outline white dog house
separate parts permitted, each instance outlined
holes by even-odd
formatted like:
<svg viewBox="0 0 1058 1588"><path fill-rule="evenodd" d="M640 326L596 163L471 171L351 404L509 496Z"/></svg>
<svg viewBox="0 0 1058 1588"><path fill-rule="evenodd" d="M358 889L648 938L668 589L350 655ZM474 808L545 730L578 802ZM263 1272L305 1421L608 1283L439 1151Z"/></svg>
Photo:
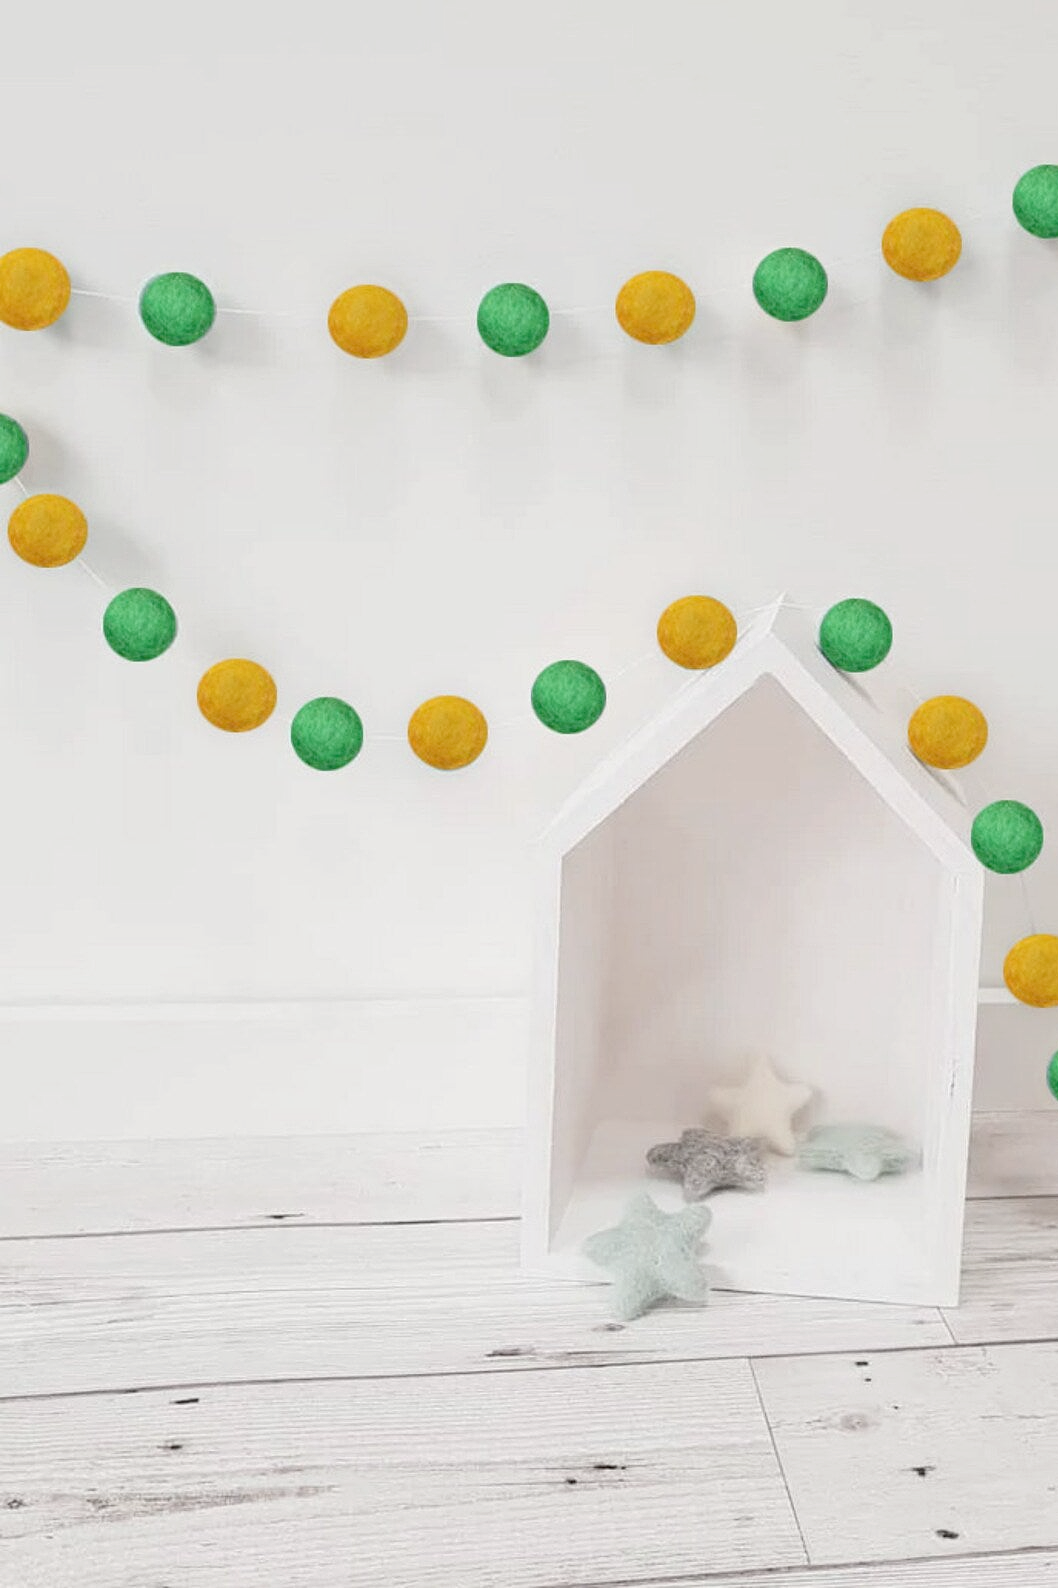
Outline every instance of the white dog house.
<svg viewBox="0 0 1058 1588"><path fill-rule="evenodd" d="M795 1124L858 1122L889 1126L921 1149L921 1169L865 1183L770 1156L768 1189L716 1193L706 1255L719 1288L935 1304L957 1302L975 1040L983 879L967 840L968 814L947 781L918 764L905 744L906 709L889 713L875 703L875 686L832 670L797 614L778 609L755 624L720 667L695 677L582 787L544 837L523 1256L527 1268L598 1280L603 1276L579 1254L585 1236L617 1220L633 1191L649 1188L663 1207L682 1205L681 1187L649 1175L645 1150L707 1120L709 1087L740 1082L754 1057L769 1057L785 1081L808 1083L816 1095Z"/></svg>

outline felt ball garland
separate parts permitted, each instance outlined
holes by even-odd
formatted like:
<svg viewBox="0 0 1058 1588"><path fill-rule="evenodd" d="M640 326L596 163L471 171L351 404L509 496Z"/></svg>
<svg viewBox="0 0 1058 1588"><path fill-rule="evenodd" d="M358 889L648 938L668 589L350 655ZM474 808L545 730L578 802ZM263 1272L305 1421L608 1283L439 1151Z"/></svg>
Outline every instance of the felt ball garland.
<svg viewBox="0 0 1058 1588"><path fill-rule="evenodd" d="M141 587L134 587L121 592L110 601L103 615L103 635L112 650L123 659L139 662L156 659L172 645L177 633L176 615L170 603L156 591Z"/></svg>
<svg viewBox="0 0 1058 1588"><path fill-rule="evenodd" d="M16 330L42 330L54 324L68 308L73 289L64 263L42 248L17 248L0 257L0 322ZM695 296L686 282L668 271L650 270L632 277L622 285L614 304L617 323L629 337L650 346L671 343L686 334L696 316ZM979 707L959 696L937 696L917 708L908 725L908 745L924 765L954 770L971 764L986 748L989 726ZM352 356L370 360L392 353L407 334L408 312L397 294L376 284L347 288L331 305L327 324L335 345ZM408 722L408 742L426 764L446 771L468 766L480 756L489 738L487 721L477 705L459 696L436 696L422 703ZM56 493L30 495L9 515L10 546L23 561L45 569L77 559L87 542L88 524L78 504ZM918 283L936 280L951 272L961 256L962 236L950 216L925 207L903 211L886 225L881 254L893 272ZM709 596L687 596L671 603L658 619L657 636L662 653L680 667L700 671L722 663L738 639L731 610ZM259 663L233 657L209 668L198 684L199 710L214 726L236 734L261 726L276 708L276 682ZM193 345L211 330L218 312L212 293L200 277L170 271L147 282L138 298L141 321L154 339L173 347ZM804 249L776 249L759 262L751 283L757 303L772 318L793 323L818 312L828 293L828 274L819 260ZM566 658L542 670L531 687L532 710L543 725L560 734L579 734L599 720L607 700L600 674L583 662ZM882 663L892 646L892 624L884 610L864 598L849 598L828 609L819 627L819 648L832 666L848 673L866 672ZM487 292L478 306L477 327L484 344L504 358L524 357L539 347L548 334L551 313L541 294L525 283L505 282ZM1033 809L1016 800L999 800L977 812L970 836L979 863L998 875L1019 874L1038 859L1044 840L1042 824ZM173 645L177 616L159 592L137 586L114 596L103 615L103 636L114 653L132 662L155 659ZM289 732L296 755L314 770L335 770L348 764L362 751L363 725L354 708L336 697L320 697L299 708ZM1003 964L1006 986L1024 1004L1058 1007L1058 935L1034 933L1014 945ZM1015 220L1032 237L1058 239L1058 165L1036 165L1021 175L1011 195ZM0 413L0 486L16 478L27 461L30 443L18 421ZM1058 1053L1048 1066L1048 1086L1058 1099Z"/></svg>
<svg viewBox="0 0 1058 1588"><path fill-rule="evenodd" d="M88 533L87 519L79 507L67 498L54 494L38 494L26 498L11 514L8 530L10 546L22 560L37 567L50 568L61 566L74 560L84 548Z"/></svg>
<svg viewBox="0 0 1058 1588"><path fill-rule="evenodd" d="M531 693L532 709L540 721L547 727L560 734L575 734L586 730L598 720L606 704L605 684L599 674L585 663L575 660L561 660L543 669L534 682Z"/></svg>
<svg viewBox="0 0 1058 1588"><path fill-rule="evenodd" d="M1046 1074L1046 1079L1048 1087L1053 1097L1058 1101L1058 1052L1052 1056L1049 1062Z"/></svg>
<svg viewBox="0 0 1058 1588"><path fill-rule="evenodd" d="M28 456L29 444L25 431L17 421L6 415L0 414L0 484L5 483L15 478L24 466Z"/></svg>
<svg viewBox="0 0 1058 1588"><path fill-rule="evenodd" d="M66 267L54 254L36 247L21 247L0 256L0 322L22 331L50 327L66 310L73 290ZM671 272L657 269L638 273L623 284L614 303L618 323L629 337L650 345L665 345L682 337L695 320L695 295L685 280ZM880 241L883 258L895 273L919 282L938 279L955 267L963 248L960 230L948 215L929 207L913 207L891 218ZM400 297L379 284L362 284L346 289L331 303L327 329L341 350L360 358L376 358L392 352L405 337L409 321ZM169 346L189 346L209 333L218 312L211 291L201 279L187 272L162 273L147 282L138 299L141 318L150 335ZM753 276L753 292L761 308L773 318L795 322L816 313L827 296L828 274L816 256L799 247L783 247L762 258ZM484 343L504 357L522 357L539 347L549 331L550 313L542 294L523 282L503 282L486 292L478 307L477 326ZM1024 172L1013 189L1012 206L1017 223L1037 238L1058 238L1058 165L1040 164Z"/></svg>
<svg viewBox="0 0 1058 1588"><path fill-rule="evenodd" d="M886 658L892 646L893 634L891 621L883 609L871 601L861 598L850 598L837 603L828 610L821 623L819 633L819 648L832 666L842 671L856 673L872 670Z"/></svg>
<svg viewBox="0 0 1058 1588"><path fill-rule="evenodd" d="M1018 223L1029 233L1039 238L1050 239L1058 237L1058 165L1039 165L1024 173L1015 186L1012 198L1012 207Z"/></svg>
<svg viewBox="0 0 1058 1588"><path fill-rule="evenodd" d="M1043 825L1035 811L1023 803L1013 800L1000 800L985 806L975 817L971 831L971 844L978 859L987 869L1000 874L1017 874L1031 866L1041 853L1044 841Z"/></svg>
<svg viewBox="0 0 1058 1588"><path fill-rule="evenodd" d="M52 253L36 248L19 248L0 256L0 321L17 330L30 331L45 329L55 323L67 308L71 294L71 282L65 267Z"/></svg>
<svg viewBox="0 0 1058 1588"><path fill-rule="evenodd" d="M942 212L929 208L913 208L899 214L891 220L884 231L881 245L884 259L893 271L906 279L922 282L938 279L952 270L960 257L962 245L961 235L955 223Z"/></svg>
<svg viewBox="0 0 1058 1588"><path fill-rule="evenodd" d="M348 354L363 359L377 358L393 352L406 335L408 320L407 310L399 297L384 287L365 284L349 288L335 299L328 314L328 330L335 344Z"/></svg>
<svg viewBox="0 0 1058 1588"><path fill-rule="evenodd" d="M679 277L665 271L653 270L638 274L625 282L617 296L615 310L619 325L633 339L646 344L657 345L671 343L684 335L693 323L696 307L694 295L689 286Z"/></svg>
<svg viewBox="0 0 1058 1588"><path fill-rule="evenodd" d="M358 713L347 702L335 697L318 697L302 706L293 719L290 731L291 742L296 754L307 765L316 770L325 771L338 770L352 762L359 753L363 743L363 725Z"/></svg>
<svg viewBox="0 0 1058 1588"><path fill-rule="evenodd" d="M215 321L216 307L212 293L205 283L193 275L183 272L170 272L152 278L142 289L139 302L139 311L142 322L153 338L167 346L180 347L195 344L208 333Z"/></svg>
<svg viewBox="0 0 1058 1588"><path fill-rule="evenodd" d="M520 283L505 283L493 287L482 299L478 309L477 324L480 337L494 352L507 357L525 356L539 347L548 333L550 321L548 306L542 296L531 287Z"/></svg>
<svg viewBox="0 0 1058 1588"><path fill-rule="evenodd" d="M820 308L827 294L828 280L825 269L815 256L800 248L785 247L768 254L758 265L753 278L753 293L760 307L770 316L781 321L794 322L807 318Z"/></svg>

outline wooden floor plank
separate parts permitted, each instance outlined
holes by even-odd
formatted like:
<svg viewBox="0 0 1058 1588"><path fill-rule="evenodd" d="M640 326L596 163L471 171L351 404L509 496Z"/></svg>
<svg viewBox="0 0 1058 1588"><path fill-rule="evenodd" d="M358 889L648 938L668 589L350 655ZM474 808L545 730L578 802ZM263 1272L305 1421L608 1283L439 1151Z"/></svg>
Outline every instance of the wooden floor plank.
<svg viewBox="0 0 1058 1588"><path fill-rule="evenodd" d="M521 1131L481 1130L432 1135L378 1135L76 1143L0 1144L0 1240L9 1237L256 1226L285 1221L303 1224L517 1217L520 1211ZM970 1167L970 1196L1058 1195L1058 1107L1041 1112L975 1115Z"/></svg>
<svg viewBox="0 0 1058 1588"><path fill-rule="evenodd" d="M861 1564L834 1568L794 1568L775 1572L668 1579L650 1583L650 1588L1055 1588L1058 1583L1058 1551L1025 1551L1014 1554L985 1556L947 1561L929 1560ZM640 1584L628 1582L618 1588L640 1588Z"/></svg>
<svg viewBox="0 0 1058 1588"><path fill-rule="evenodd" d="M707 1307L668 1307L625 1326L610 1323L607 1288L528 1278L518 1270L517 1225L497 1223L429 1226L254 1230L15 1242L0 1247L0 1397L181 1383L505 1370L636 1361L721 1358L754 1354L896 1348L951 1343L943 1321L935 1309L717 1293Z"/></svg>
<svg viewBox="0 0 1058 1588"><path fill-rule="evenodd" d="M517 1216L520 1191L521 1131L489 1130L428 1134L219 1139L100 1143L0 1144L0 1238L198 1228L269 1226L275 1223L382 1223L415 1220L485 1219Z"/></svg>
<svg viewBox="0 0 1058 1588"><path fill-rule="evenodd" d="M8 1581L23 1588L224 1588L246 1584L265 1588L527 1588L784 1567L805 1558L747 1363L730 1362L428 1380L248 1387L9 1403L0 1407L0 1555Z"/></svg>
<svg viewBox="0 0 1058 1588"><path fill-rule="evenodd" d="M1058 1343L870 1355L769 1360L754 1364L762 1399L812 1564L974 1554L1017 1549L1058 1547Z"/></svg>
<svg viewBox="0 0 1058 1588"><path fill-rule="evenodd" d="M954 1338L962 1343L985 1343L1058 1337L1058 1199L1042 1198L973 1203L968 1206L963 1282L960 1308L946 1310L945 1316Z"/></svg>

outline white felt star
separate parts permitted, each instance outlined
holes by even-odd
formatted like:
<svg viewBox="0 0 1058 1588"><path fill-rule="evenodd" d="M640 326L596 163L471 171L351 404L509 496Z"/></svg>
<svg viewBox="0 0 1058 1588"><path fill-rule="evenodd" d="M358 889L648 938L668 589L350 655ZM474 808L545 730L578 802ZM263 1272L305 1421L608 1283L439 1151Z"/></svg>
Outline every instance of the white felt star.
<svg viewBox="0 0 1058 1588"><path fill-rule="evenodd" d="M729 1135L760 1138L775 1152L788 1156L794 1153L796 1144L792 1126L793 1116L809 1102L813 1094L811 1087L782 1081L767 1058L756 1061L743 1085L711 1088L709 1096L712 1108L721 1116Z"/></svg>

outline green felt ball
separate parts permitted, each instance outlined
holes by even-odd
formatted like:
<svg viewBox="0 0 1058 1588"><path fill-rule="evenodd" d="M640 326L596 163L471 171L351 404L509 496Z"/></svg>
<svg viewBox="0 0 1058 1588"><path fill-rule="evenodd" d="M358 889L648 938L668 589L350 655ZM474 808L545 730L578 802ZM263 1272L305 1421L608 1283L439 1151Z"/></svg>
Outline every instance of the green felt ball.
<svg viewBox="0 0 1058 1588"><path fill-rule="evenodd" d="M314 769L327 771L340 769L350 763L360 752L363 742L363 725L358 713L344 701L335 697L318 697L303 705L295 715L290 730L291 742L296 753L303 762Z"/></svg>
<svg viewBox="0 0 1058 1588"><path fill-rule="evenodd" d="M824 656L834 667L847 672L866 672L879 665L889 653L893 639L892 623L885 611L871 601L861 598L850 598L837 603L828 610L820 625L819 646Z"/></svg>
<svg viewBox="0 0 1058 1588"><path fill-rule="evenodd" d="M1013 208L1016 219L1023 228L1034 236L1051 239L1058 237L1058 165L1040 165L1029 170L1018 180L1013 193Z"/></svg>
<svg viewBox="0 0 1058 1588"><path fill-rule="evenodd" d="M592 726L602 714L606 701L605 685L597 672L586 664L575 660L562 660L549 665L536 677L531 694L532 708L541 722L554 731L565 734L578 733Z"/></svg>
<svg viewBox="0 0 1058 1588"><path fill-rule="evenodd" d="M117 594L108 605L103 616L103 630L106 641L119 656L130 661L146 661L158 657L170 647L176 637L177 623L175 612L167 600L157 592L146 588L131 588Z"/></svg>
<svg viewBox="0 0 1058 1588"><path fill-rule="evenodd" d="M184 272L169 272L155 277L146 284L140 296L139 309L144 326L155 339L169 346L188 346L202 339L212 327L217 312L212 293L199 278Z"/></svg>
<svg viewBox="0 0 1058 1588"><path fill-rule="evenodd" d="M0 483L5 483L16 477L27 460L29 448L28 439L24 430L18 422L6 415L0 414Z"/></svg>
<svg viewBox="0 0 1058 1588"><path fill-rule="evenodd" d="M986 868L996 873L1009 874L1021 872L1033 863L1041 852L1044 840L1044 830L1039 817L1031 808L1016 800L1000 800L987 805L977 815L972 825L971 842L975 855Z"/></svg>
<svg viewBox="0 0 1058 1588"><path fill-rule="evenodd" d="M818 310L827 295L828 281L825 269L817 258L804 250L790 247L777 250L767 255L759 264L753 278L753 292L760 307L773 318L789 322L802 320Z"/></svg>
<svg viewBox="0 0 1058 1588"><path fill-rule="evenodd" d="M550 317L546 302L532 287L518 283L508 283L494 286L482 299L478 309L477 326L483 341L494 351L504 356L513 357L523 356L533 351L542 343L548 332Z"/></svg>
<svg viewBox="0 0 1058 1588"><path fill-rule="evenodd" d="M1046 1078L1048 1087L1053 1096L1058 1100L1058 1053L1055 1053L1049 1062L1046 1074Z"/></svg>

